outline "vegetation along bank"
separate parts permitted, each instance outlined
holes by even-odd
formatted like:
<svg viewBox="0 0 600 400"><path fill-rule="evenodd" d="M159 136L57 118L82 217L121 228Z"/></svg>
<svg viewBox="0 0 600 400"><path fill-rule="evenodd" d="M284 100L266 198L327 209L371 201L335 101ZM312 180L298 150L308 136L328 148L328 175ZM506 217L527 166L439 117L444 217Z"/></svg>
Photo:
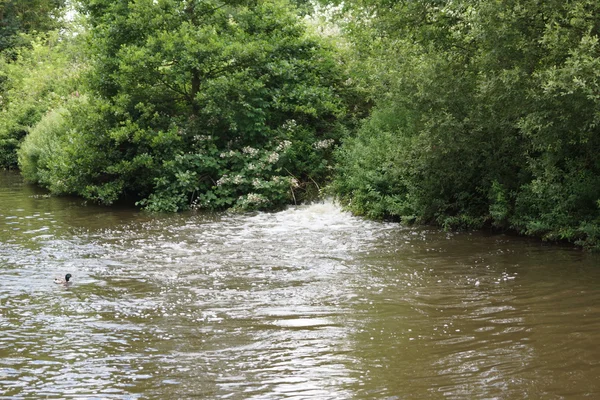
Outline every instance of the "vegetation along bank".
<svg viewBox="0 0 600 400"><path fill-rule="evenodd" d="M176 211L188 209L274 209L315 195L326 186L352 212L372 218L388 218L410 223L435 223L449 229L490 227L553 240L564 240L591 248L600 248L600 47L600 4L596 1L402 1L362 0L310 3L304 1L84 0L69 3L62 0L8 0L0 4L0 162L4 168L19 168L25 178L58 194L74 194L105 204L130 199L149 211Z"/></svg>

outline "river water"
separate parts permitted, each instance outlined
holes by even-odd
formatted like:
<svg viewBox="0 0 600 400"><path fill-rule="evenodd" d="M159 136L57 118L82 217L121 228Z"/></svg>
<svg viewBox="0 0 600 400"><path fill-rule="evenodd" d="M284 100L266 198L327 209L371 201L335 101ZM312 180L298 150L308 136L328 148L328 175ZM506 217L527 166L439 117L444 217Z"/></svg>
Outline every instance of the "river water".
<svg viewBox="0 0 600 400"><path fill-rule="evenodd" d="M0 172L0 398L171 399L522 399L526 398L561 399L600 398L600 256L565 246L543 244L534 240L476 233L447 233L435 229L366 221L349 215L330 203L294 207L277 213L152 215L129 209L95 207L77 199L51 197L21 182L16 174ZM75 283L67 288L53 283L53 278L71 272Z"/></svg>

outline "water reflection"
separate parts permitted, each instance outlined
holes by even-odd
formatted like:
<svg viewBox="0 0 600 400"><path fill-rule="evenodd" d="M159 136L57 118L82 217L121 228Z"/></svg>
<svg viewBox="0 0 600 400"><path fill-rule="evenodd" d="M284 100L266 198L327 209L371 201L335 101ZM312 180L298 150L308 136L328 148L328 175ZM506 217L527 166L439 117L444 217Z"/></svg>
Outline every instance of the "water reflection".
<svg viewBox="0 0 600 400"><path fill-rule="evenodd" d="M600 276L598 256L527 240L476 234L450 234L428 229L414 229L356 219L329 203L288 209L278 213L151 216L143 213L81 205L81 201L44 197L12 175L3 174L0 195L0 398L146 398L309 399L498 398L507 399L599 396L600 352L595 345L600 337ZM52 283L53 277L72 273L76 284L68 289Z"/></svg>

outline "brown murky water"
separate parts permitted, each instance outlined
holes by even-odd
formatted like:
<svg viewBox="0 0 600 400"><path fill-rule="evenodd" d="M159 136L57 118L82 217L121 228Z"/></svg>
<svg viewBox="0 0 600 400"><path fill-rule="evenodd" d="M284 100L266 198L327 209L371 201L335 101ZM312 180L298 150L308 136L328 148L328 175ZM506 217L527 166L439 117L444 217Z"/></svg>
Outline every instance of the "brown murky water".
<svg viewBox="0 0 600 400"><path fill-rule="evenodd" d="M153 216L133 210L98 208L73 199L47 197L25 184L14 174L0 172L0 397L13 399L52 398L121 399L389 399L563 399L600 398L600 256L561 246L553 246L518 238L477 234L450 234L431 229L370 222L350 216L329 203L291 208L283 212L250 214L192 214ZM53 283L53 278L70 272L75 284L66 289Z"/></svg>

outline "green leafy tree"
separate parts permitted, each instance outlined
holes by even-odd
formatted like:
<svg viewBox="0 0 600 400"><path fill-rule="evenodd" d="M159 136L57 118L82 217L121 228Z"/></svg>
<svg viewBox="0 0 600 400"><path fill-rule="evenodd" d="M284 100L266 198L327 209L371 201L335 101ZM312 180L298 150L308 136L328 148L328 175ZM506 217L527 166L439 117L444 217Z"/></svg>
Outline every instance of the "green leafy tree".
<svg viewBox="0 0 600 400"><path fill-rule="evenodd" d="M14 168L17 162L16 150L31 126L38 122L42 116L65 92L58 88L62 82L73 76L72 71L78 70L78 65L72 65L69 70L64 68L64 62L68 57L60 53L68 47L58 41L67 39L65 35L60 39L56 29L64 26L62 18L66 2L62 0L0 0L0 168Z"/></svg>
<svg viewBox="0 0 600 400"><path fill-rule="evenodd" d="M32 41L29 47L20 49L17 58L9 62L5 60L0 60L0 75L4 80L4 90L0 95L0 168L13 168L17 166L17 151L24 138L49 110L62 106L70 97L78 96L80 84L79 77L86 66L85 58L80 53L76 37L68 37L55 32L50 32Z"/></svg>
<svg viewBox="0 0 600 400"><path fill-rule="evenodd" d="M376 217L389 217L437 223L450 228L493 226L552 239L564 239L592 246L598 246L600 164L595 156L599 150L597 121L598 39L600 4L586 0L570 2L546 1L394 1L363 0L346 3L349 23L347 30L353 39L359 70L353 75L366 87L368 82L376 89L369 93L376 103L375 110L359 131L357 137L348 139L339 154L339 174L334 186L342 200L357 212Z"/></svg>
<svg viewBox="0 0 600 400"><path fill-rule="evenodd" d="M65 4L65 0L0 0L0 53L20 47L28 43L27 35L47 32L58 27L60 22L60 18ZM17 55L12 50L11 56Z"/></svg>
<svg viewBox="0 0 600 400"><path fill-rule="evenodd" d="M123 198L133 198L148 209L175 211L192 207L259 209L273 208L301 198L314 183L323 182L330 173L329 162L332 147L343 131L342 121L345 114L344 96L349 92L332 49L317 37L307 33L306 26L290 4L281 0L246 2L151 0L82 0L82 12L88 15L90 23L89 42L92 70L88 77L92 100L76 107L89 108L89 112L70 112L73 128L68 133L71 139L61 156L67 168L50 170L43 176L53 176L45 184L56 191L74 193L108 204Z"/></svg>

